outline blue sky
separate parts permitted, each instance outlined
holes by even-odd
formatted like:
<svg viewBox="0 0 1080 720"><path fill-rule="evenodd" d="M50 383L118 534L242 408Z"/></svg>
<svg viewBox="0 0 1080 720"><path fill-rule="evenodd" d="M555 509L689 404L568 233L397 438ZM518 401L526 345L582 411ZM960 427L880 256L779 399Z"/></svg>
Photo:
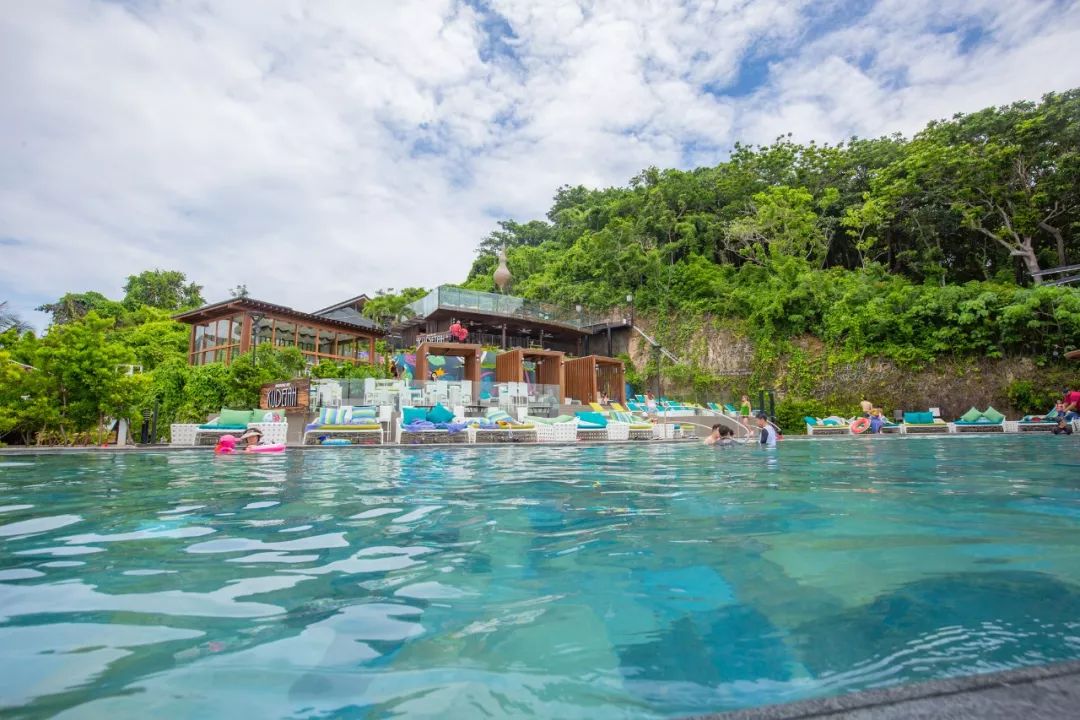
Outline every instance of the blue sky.
<svg viewBox="0 0 1080 720"><path fill-rule="evenodd" d="M501 216L523 220L543 216L558 185L621 185L646 166L689 167L722 161L735 141L767 142L784 133L824 142L916 130L931 119L1080 85L1080 7L1076 3L983 0L737 1L699 3L620 0L401 0L394 2L231 2L60 0L20 4L0 16L0 92L9 100L0 124L0 297L41 328L45 319L31 309L69 290L93 290L119 297L125 276L153 267L184 270L213 301L241 282L256 296L308 310L379 288L457 281L468 271L475 246Z"/></svg>

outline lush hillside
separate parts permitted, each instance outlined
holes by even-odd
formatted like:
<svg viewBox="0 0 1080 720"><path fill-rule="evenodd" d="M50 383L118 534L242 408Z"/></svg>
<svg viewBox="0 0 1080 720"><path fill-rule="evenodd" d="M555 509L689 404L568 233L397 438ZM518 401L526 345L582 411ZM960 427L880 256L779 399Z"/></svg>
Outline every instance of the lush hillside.
<svg viewBox="0 0 1080 720"><path fill-rule="evenodd" d="M546 219L524 223L506 220L481 243L466 286L491 291L496 251L505 246L516 294L536 299L600 307L623 304L632 293L639 316L688 362L673 372L706 392L711 384L737 386L709 363L703 348L711 333L750 341L752 378L741 385L778 384L785 387L791 360L810 364L819 376L840 365L881 357L911 373L934 363L990 358L1030 358L1039 366L1056 363L1065 350L1080 346L1080 291L1039 285L1032 271L1080 262L1080 90L1046 96L1040 103L1023 102L932 123L913 138L856 139L837 145L797 144L784 137L765 147L737 146L727 162L690 171L647 169L624 187L593 190L582 187L560 187ZM799 393L814 394L813 383L803 383Z"/></svg>

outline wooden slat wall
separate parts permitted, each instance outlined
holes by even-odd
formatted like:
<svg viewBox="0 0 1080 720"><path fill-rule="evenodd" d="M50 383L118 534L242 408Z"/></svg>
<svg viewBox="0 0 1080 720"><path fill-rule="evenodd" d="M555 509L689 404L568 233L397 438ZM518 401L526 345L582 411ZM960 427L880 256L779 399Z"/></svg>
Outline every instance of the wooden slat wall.
<svg viewBox="0 0 1080 720"><path fill-rule="evenodd" d="M563 365L565 374L565 398L578 400L585 405L596 400L596 368L595 356L585 357L566 360Z"/></svg>
<svg viewBox="0 0 1080 720"><path fill-rule="evenodd" d="M537 383L548 385L559 385L559 397L560 403L564 403L566 395L565 366L565 361L562 355L553 355L535 359L542 360L537 373Z"/></svg>
<svg viewBox="0 0 1080 720"><path fill-rule="evenodd" d="M524 358L522 349L516 349L501 353L496 356L496 367L495 380L498 383L511 382L524 382L525 376L523 364Z"/></svg>

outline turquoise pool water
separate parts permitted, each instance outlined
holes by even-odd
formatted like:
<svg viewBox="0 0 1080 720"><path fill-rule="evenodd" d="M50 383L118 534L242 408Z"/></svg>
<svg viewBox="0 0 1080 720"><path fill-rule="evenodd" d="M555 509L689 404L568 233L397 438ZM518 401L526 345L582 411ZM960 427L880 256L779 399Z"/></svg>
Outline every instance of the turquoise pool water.
<svg viewBox="0 0 1080 720"><path fill-rule="evenodd" d="M697 445L290 452L282 456L214 457L207 452L0 457L0 715L73 718L302 718L463 717L640 718L672 717L1080 657L1080 445L1074 437L859 438L782 443L775 452L747 447L709 449Z"/></svg>

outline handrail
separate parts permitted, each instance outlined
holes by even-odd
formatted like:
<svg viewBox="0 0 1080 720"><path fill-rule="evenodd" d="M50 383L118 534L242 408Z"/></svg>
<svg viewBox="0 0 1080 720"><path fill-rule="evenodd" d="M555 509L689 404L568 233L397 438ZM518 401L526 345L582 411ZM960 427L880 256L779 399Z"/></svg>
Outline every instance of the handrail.
<svg viewBox="0 0 1080 720"><path fill-rule="evenodd" d="M1080 264L1063 266L1036 271L1029 273L1034 277L1041 277L1047 275L1058 274L1080 270Z"/></svg>
<svg viewBox="0 0 1080 720"><path fill-rule="evenodd" d="M660 344L647 334L640 328L635 325L632 327L654 347L659 349L661 353L673 362L677 364L681 364L681 360L680 360Z"/></svg>

